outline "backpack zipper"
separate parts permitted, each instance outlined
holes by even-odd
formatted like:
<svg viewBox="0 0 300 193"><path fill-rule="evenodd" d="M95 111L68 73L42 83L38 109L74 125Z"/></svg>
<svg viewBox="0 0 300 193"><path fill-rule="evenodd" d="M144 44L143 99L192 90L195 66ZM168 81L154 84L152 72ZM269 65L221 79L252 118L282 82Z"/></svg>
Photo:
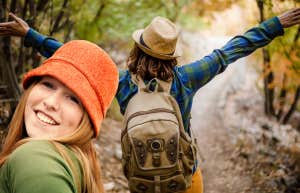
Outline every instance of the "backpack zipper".
<svg viewBox="0 0 300 193"><path fill-rule="evenodd" d="M164 108L155 108L157 109L153 109L145 111L140 111L133 114L128 117L126 124L126 126L121 135L121 136L128 131L128 124L130 120L137 116L142 115L153 113L165 112L168 113L174 114L176 117L176 112L172 110Z"/></svg>
<svg viewBox="0 0 300 193"><path fill-rule="evenodd" d="M175 111L163 108L155 108L157 109L153 109L145 111L140 111L135 113L128 117L127 121L127 125L129 121L133 118L140 115L143 115L151 113L165 112L169 113L174 114L176 115Z"/></svg>

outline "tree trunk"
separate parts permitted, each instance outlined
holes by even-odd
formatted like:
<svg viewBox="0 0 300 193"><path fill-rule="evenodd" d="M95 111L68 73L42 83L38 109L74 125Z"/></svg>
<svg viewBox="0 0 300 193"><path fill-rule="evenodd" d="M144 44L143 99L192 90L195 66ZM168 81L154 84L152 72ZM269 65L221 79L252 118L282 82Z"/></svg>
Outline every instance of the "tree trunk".
<svg viewBox="0 0 300 193"><path fill-rule="evenodd" d="M3 74L3 84L7 86L7 97L13 99L12 105L11 105L13 110L14 109L20 96L20 90L18 85L18 81L15 73L14 68L11 52L11 39L8 37L4 37L0 39L1 43L0 44L2 52L0 52L0 56L3 60L2 59L0 63L1 71L6 72L4 73ZM5 18L5 14L7 6L7 1L3 1L1 5L1 18L0 22L4 22L6 20ZM16 2L12 1L10 6L11 10L15 10L16 6Z"/></svg>
<svg viewBox="0 0 300 193"><path fill-rule="evenodd" d="M59 30L61 27L60 23L63 17L64 17L65 11L67 7L69 1L68 0L64 0L64 1L61 8L60 12L56 18L53 26L50 32L50 36L52 36L55 32L59 31Z"/></svg>
<svg viewBox="0 0 300 193"><path fill-rule="evenodd" d="M298 86L296 92L294 96L294 99L292 105L291 104L290 108L287 113L284 117L282 121L283 124L286 124L289 120L293 113L296 109L298 101L300 97L300 86Z"/></svg>
<svg viewBox="0 0 300 193"><path fill-rule="evenodd" d="M279 104L278 113L276 115L277 120L280 120L282 117L283 112L286 100L286 96L287 92L286 87L286 80L287 78L285 73L284 75L283 79L282 83L283 81L282 85L283 85L280 92L279 99Z"/></svg>
<svg viewBox="0 0 300 193"><path fill-rule="evenodd" d="M267 49L263 48L263 65L264 85L264 96L265 94L264 101L264 106L265 114L269 116L273 116L275 115L274 106L273 108L274 94L274 90L273 88L269 88L270 83L272 83L274 78L273 72L270 69L270 55ZM260 22L263 22L265 18L264 17L264 1L262 0L258 0L256 1L259 9L260 17Z"/></svg>

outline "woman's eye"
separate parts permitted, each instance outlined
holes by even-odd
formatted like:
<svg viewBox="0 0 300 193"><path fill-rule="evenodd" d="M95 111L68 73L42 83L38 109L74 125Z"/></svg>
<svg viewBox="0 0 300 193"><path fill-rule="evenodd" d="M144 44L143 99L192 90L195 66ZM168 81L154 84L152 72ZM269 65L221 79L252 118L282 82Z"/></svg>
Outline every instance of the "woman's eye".
<svg viewBox="0 0 300 193"><path fill-rule="evenodd" d="M41 83L43 84L41 85L43 85L48 88L52 88L50 89L54 88L54 85L52 83L45 81Z"/></svg>
<svg viewBox="0 0 300 193"><path fill-rule="evenodd" d="M73 96L69 96L70 100L76 103L76 104L80 104L80 102L77 98Z"/></svg>

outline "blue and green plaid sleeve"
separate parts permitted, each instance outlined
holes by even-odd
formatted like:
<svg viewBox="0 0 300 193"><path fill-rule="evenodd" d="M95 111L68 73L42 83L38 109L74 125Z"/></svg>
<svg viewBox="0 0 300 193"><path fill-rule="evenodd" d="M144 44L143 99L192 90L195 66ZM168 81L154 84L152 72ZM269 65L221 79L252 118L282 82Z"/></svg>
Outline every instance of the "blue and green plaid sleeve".
<svg viewBox="0 0 300 193"><path fill-rule="evenodd" d="M196 91L208 82L215 76L225 70L228 64L232 63L238 59L246 56L250 54L257 49L262 47L266 45L272 41L276 37L284 33L283 29L277 17L270 18L272 19L267 20L262 23L257 27L252 28L246 32L242 35L236 36L229 41L220 49L216 49L210 54L201 59L190 64L179 67L178 66L178 70L185 85L195 93Z"/></svg>
<svg viewBox="0 0 300 193"><path fill-rule="evenodd" d="M63 45L64 44L52 38L47 37L42 35L36 31L31 28L30 28L25 37L24 41L24 45L27 47L32 47L36 49L40 52L43 56L48 58L53 55L53 54L57 49Z"/></svg>

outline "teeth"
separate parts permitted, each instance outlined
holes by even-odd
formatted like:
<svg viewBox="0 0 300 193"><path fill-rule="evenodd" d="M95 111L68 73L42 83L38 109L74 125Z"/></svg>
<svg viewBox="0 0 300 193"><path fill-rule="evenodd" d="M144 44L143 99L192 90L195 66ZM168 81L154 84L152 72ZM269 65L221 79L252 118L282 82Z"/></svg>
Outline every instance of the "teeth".
<svg viewBox="0 0 300 193"><path fill-rule="evenodd" d="M43 122L48 123L46 124L56 125L56 122L52 119L47 116L41 112L37 112L37 116L39 119L40 120Z"/></svg>

